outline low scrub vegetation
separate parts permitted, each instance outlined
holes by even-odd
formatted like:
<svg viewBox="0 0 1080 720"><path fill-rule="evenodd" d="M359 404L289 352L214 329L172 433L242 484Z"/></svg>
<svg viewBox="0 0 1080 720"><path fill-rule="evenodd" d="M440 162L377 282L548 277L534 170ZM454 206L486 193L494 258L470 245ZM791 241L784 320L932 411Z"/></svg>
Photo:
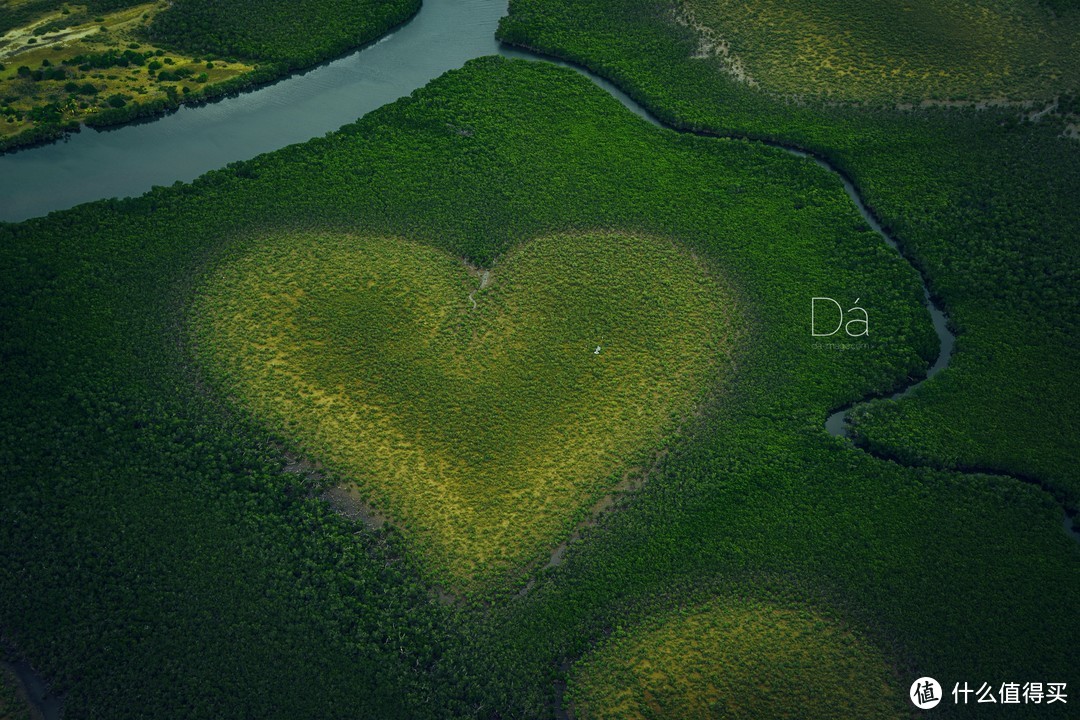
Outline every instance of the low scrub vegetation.
<svg viewBox="0 0 1080 720"><path fill-rule="evenodd" d="M809 4L784 0L686 0L688 15L703 32L701 53L718 52L709 42L725 41L732 59L765 90L785 95L887 104L925 100L977 100L1052 101L1058 94L1080 90L1080 8L1054 10L1038 0L886 0L870 3L853 0L827 0Z"/></svg>
<svg viewBox="0 0 1080 720"><path fill-rule="evenodd" d="M197 341L212 374L223 376L224 389L279 432L354 481L428 553L435 578L458 589L548 553L595 501L638 461L644 462L716 382L725 360L730 300L701 264L670 241L617 232L587 233L533 239L506 255L478 281L461 262L431 247L396 239L316 235L271 236L209 272L209 283L199 302Z"/></svg>
<svg viewBox="0 0 1080 720"><path fill-rule="evenodd" d="M807 720L853 717L879 720L909 717L907 702L883 653L859 635L805 607L787 608L745 599L722 598L701 606L670 612L652 617L641 626L619 630L574 666L568 694L577 718L623 720L682 720L788 718Z"/></svg>

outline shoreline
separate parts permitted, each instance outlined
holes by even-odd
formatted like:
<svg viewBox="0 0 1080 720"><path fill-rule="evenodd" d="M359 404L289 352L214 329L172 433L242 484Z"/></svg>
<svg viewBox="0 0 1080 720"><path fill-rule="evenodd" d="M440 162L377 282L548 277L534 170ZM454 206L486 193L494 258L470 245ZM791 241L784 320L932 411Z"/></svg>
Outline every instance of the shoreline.
<svg viewBox="0 0 1080 720"><path fill-rule="evenodd" d="M145 103L133 103L123 108L111 109L90 115L82 120L70 120L59 124L34 126L9 137L0 139L0 156L62 141L86 128L102 132L154 120L176 112L184 107L199 107L259 89L296 76L300 76L340 59L362 51L382 41L415 18L422 8L421 0L414 0L414 6L407 17L383 30L377 35L339 50L332 51L313 64L298 66L279 64L256 65L256 70L234 77L174 99L161 98Z"/></svg>

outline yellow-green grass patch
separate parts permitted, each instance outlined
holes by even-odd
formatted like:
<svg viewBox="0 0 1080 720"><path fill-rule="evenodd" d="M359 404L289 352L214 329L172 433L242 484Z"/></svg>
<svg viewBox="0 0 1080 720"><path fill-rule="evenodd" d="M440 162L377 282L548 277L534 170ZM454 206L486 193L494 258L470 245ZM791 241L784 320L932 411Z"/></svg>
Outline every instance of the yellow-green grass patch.
<svg viewBox="0 0 1080 720"><path fill-rule="evenodd" d="M812 610L782 607L764 602L728 598L715 600L696 608L651 618L638 627L611 636L574 666L567 693L579 720L626 720L771 719L858 718L868 720L905 717L905 699L887 659L879 649L858 634Z"/></svg>
<svg viewBox="0 0 1080 720"><path fill-rule="evenodd" d="M669 240L630 233L591 232L543 237L516 247L491 268L486 285L465 263L429 246L396 238L325 234L291 234L258 242L215 267L196 301L194 325L198 356L223 388L272 428L291 437L304 450L346 474L421 547L436 580L459 590L536 559L554 546L621 475L656 449L717 383L726 362L728 295L714 273L682 246Z"/></svg>
<svg viewBox="0 0 1080 720"><path fill-rule="evenodd" d="M809 5L791 0L685 0L685 7L700 31L707 35L706 48L726 42L730 65L737 66L765 90L789 95L825 97L843 101L898 102L902 101L1007 99L1019 101L1047 99L1080 89L1080 9L1054 11L1036 0L881 0L875 3L858 0L822 0Z"/></svg>

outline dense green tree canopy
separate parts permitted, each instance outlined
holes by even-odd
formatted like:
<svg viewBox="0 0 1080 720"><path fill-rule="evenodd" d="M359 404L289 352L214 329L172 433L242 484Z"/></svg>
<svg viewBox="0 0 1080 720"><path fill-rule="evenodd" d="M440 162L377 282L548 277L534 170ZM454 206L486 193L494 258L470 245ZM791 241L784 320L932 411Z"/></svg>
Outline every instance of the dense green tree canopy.
<svg viewBox="0 0 1080 720"><path fill-rule="evenodd" d="M418 10L419 0L231 0L177 0L167 11L157 16L150 30L151 36L164 44L196 54L213 54L265 61L293 69L313 65L376 38Z"/></svg>
<svg viewBox="0 0 1080 720"><path fill-rule="evenodd" d="M0 626L15 648L66 693L67 717L438 717L551 716L559 670L618 627L726 592L787 606L809 604L858 629L902 675L931 669L947 677L1052 678L1078 666L1077 603L1076 547L1060 532L1060 507L1036 487L1015 480L905 467L874 458L821 430L826 410L917 377L936 350L916 275L859 217L835 176L814 164L753 143L688 136L650 127L579 75L547 64L479 60L341 131L130 200L98 202L0 230L0 548ZM233 250L292 230L401 236L486 267L529 238L592 228L632 229L674 239L720 270L743 309L747 337L733 357L731 389L670 444L643 487L571 543L560 564L526 571L489 593L443 599L425 578L406 529L368 529L333 512L320 494L340 477L283 472L295 438L268 430L206 384L187 330L191 301L204 278ZM837 352L808 336L809 297L863 298L875 331L862 349Z"/></svg>

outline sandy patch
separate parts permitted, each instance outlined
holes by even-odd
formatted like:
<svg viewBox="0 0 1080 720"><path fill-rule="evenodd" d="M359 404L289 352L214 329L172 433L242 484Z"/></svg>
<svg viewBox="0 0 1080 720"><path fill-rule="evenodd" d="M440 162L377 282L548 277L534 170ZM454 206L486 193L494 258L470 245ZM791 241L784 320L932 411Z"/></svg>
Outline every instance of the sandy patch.
<svg viewBox="0 0 1080 720"><path fill-rule="evenodd" d="M754 87L758 86L758 82L749 76L741 59L732 52L729 41L710 28L699 22L692 10L684 5L678 5L673 12L674 20L679 25L690 28L697 33L699 40L698 47L691 56L692 59L698 59L717 58L721 63L725 71L734 77L739 81Z"/></svg>

